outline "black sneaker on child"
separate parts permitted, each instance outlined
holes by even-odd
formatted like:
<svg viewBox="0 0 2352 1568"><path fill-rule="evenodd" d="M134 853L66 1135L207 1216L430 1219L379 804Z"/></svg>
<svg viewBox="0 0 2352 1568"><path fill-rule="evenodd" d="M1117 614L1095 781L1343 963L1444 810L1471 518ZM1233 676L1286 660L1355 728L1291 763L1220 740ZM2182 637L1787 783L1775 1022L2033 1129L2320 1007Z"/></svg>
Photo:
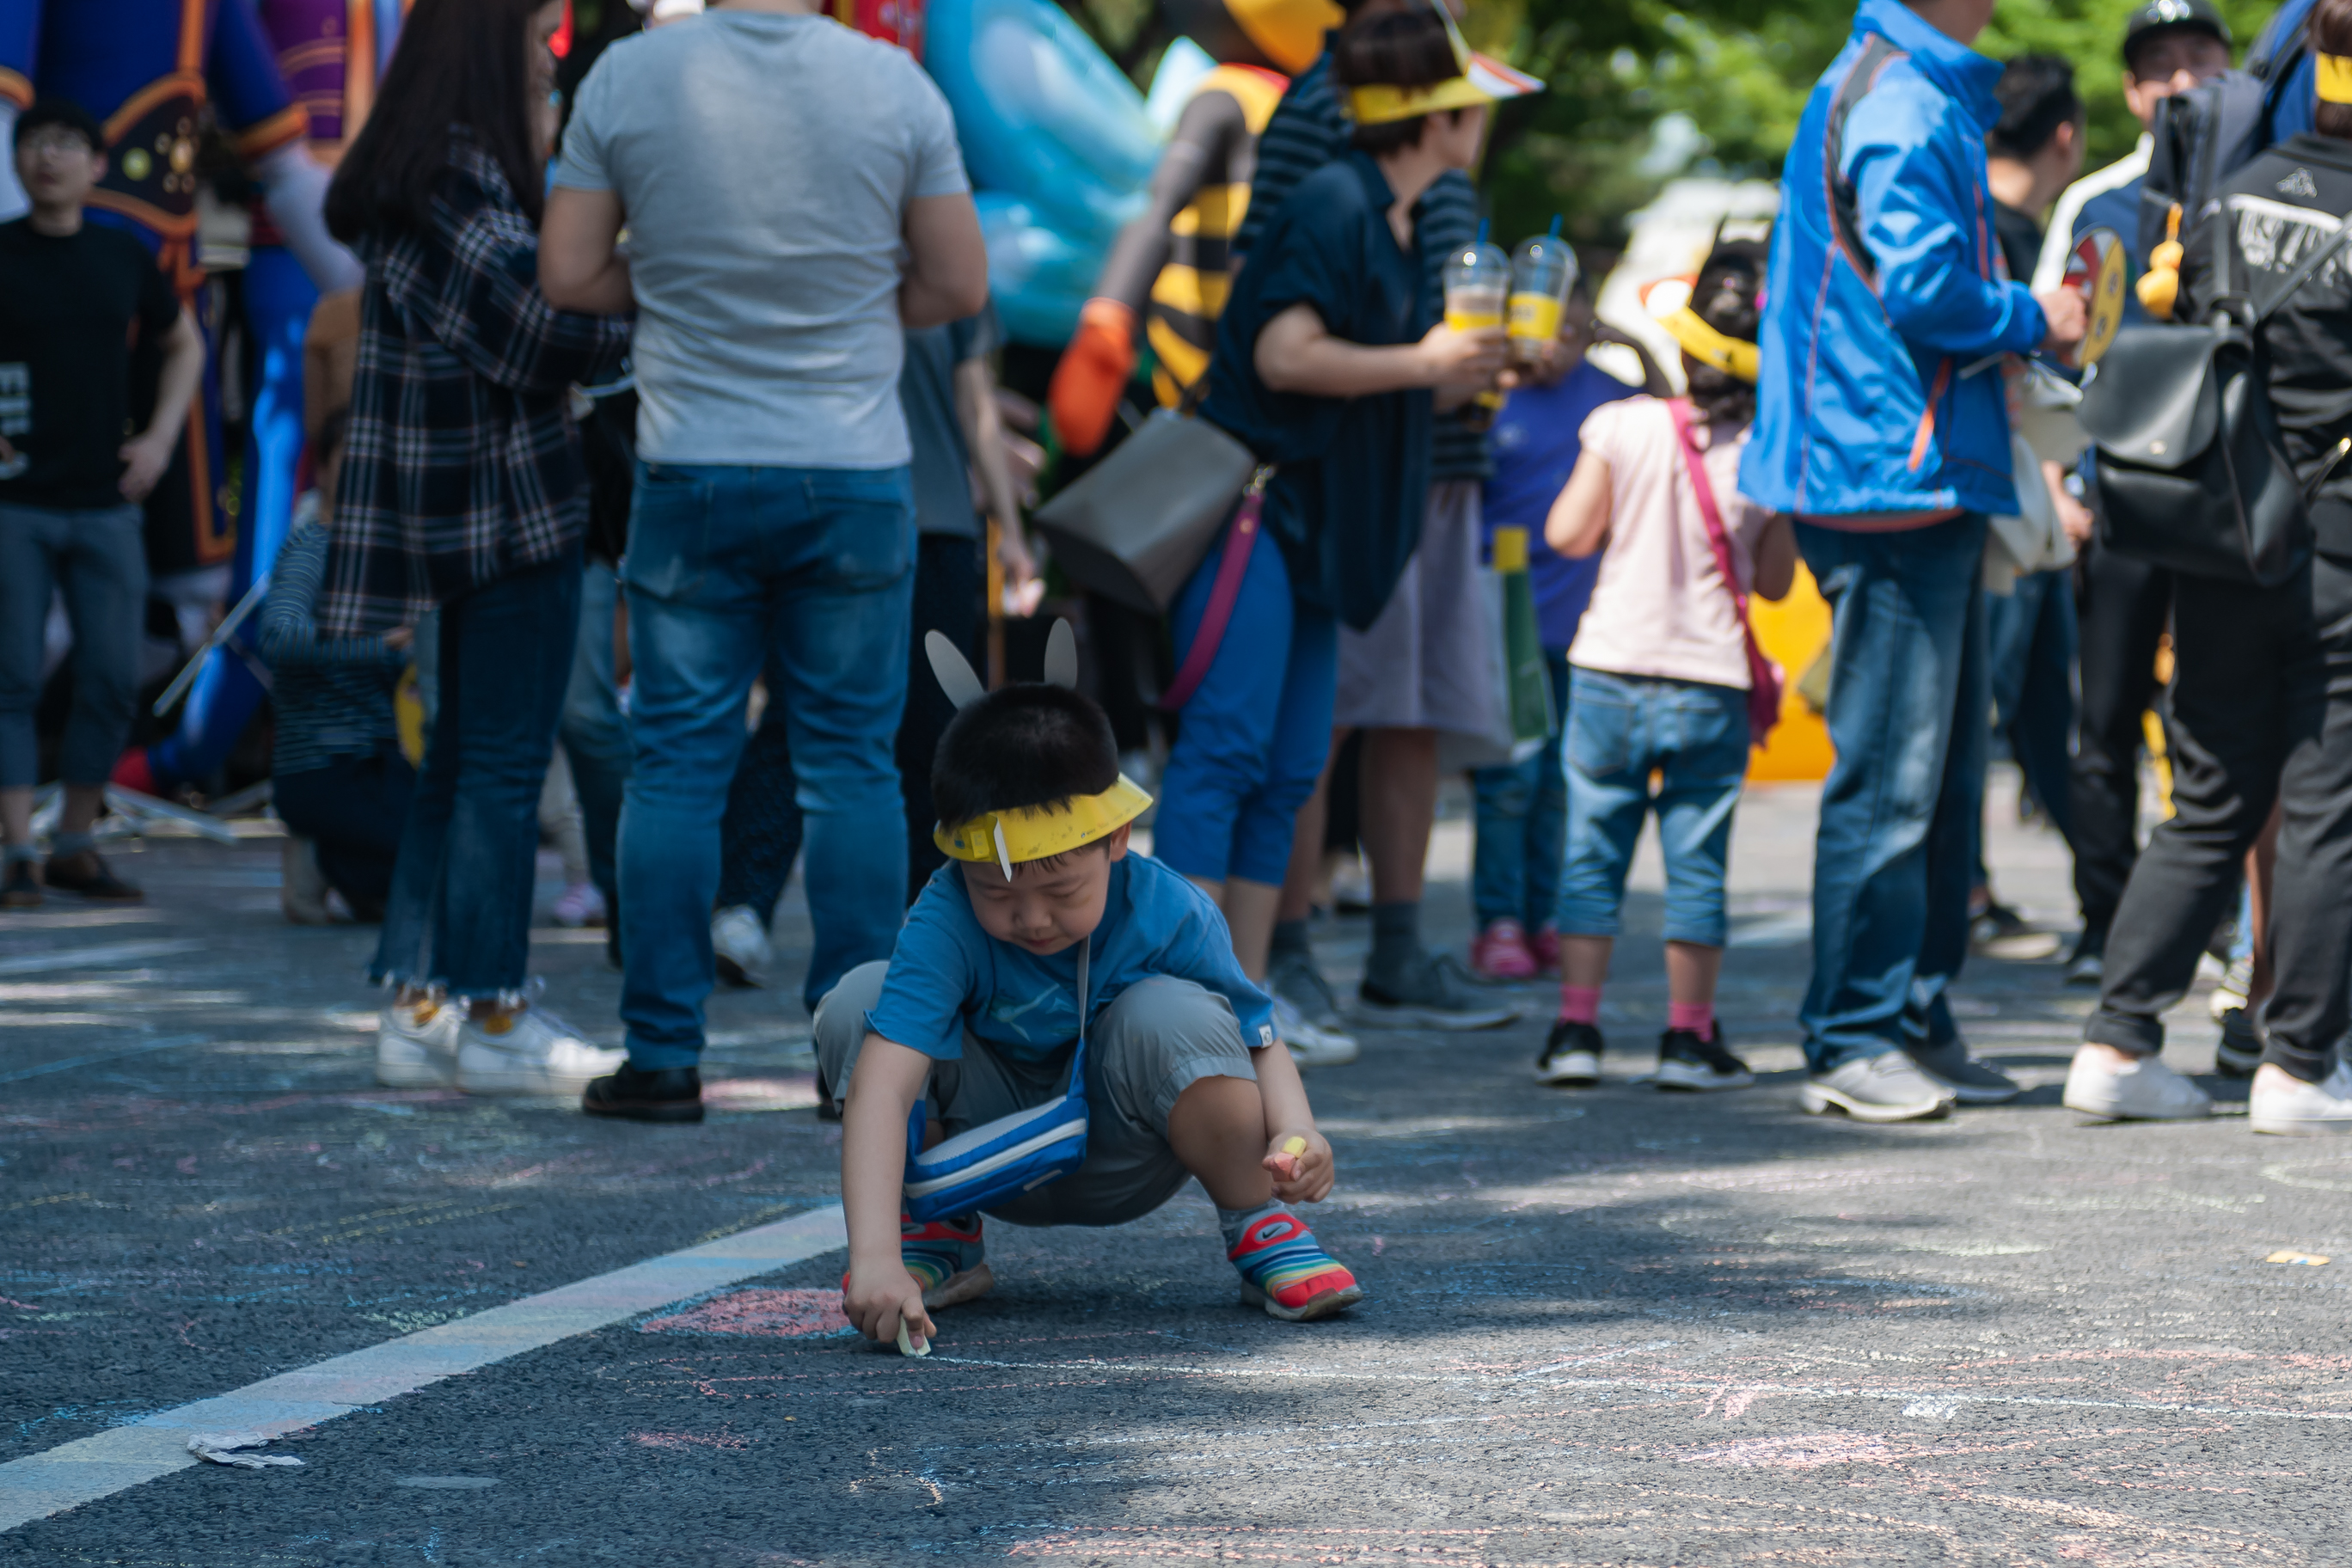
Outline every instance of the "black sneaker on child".
<svg viewBox="0 0 2352 1568"><path fill-rule="evenodd" d="M34 863L28 859L16 858L7 861L5 877L0 877L0 908L19 909L39 907L44 901L43 889L34 872Z"/></svg>
<svg viewBox="0 0 2352 1568"><path fill-rule="evenodd" d="M1754 1084L1754 1076L1745 1062L1727 1048L1719 1024L1708 1038L1686 1029L1669 1029L1661 1036L1659 1064L1654 1079L1660 1090L1699 1092L1739 1089Z"/></svg>
<svg viewBox="0 0 2352 1568"><path fill-rule="evenodd" d="M1601 1057L1604 1049L1603 1037L1595 1025L1559 1018L1553 1024L1537 1063L1535 1075L1538 1083L1566 1087L1591 1087L1600 1082Z"/></svg>
<svg viewBox="0 0 2352 1568"><path fill-rule="evenodd" d="M2070 985L2098 986L2103 981L2103 953L2106 932L2103 930L2085 928L2077 940L2064 967L2063 983Z"/></svg>
<svg viewBox="0 0 2352 1568"><path fill-rule="evenodd" d="M2252 1020L2251 1009L2242 1006L2224 1011L2220 1016L2221 1036L2216 1053L2215 1074L2222 1079L2235 1080L2251 1079L2263 1058L2263 1044Z"/></svg>

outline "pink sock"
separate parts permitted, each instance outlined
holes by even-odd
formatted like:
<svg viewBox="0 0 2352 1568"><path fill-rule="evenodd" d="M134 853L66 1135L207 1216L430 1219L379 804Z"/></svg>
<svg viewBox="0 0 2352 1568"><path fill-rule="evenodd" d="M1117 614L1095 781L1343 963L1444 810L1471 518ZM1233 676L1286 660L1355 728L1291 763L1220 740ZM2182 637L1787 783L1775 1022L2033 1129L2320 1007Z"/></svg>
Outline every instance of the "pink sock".
<svg viewBox="0 0 2352 1568"><path fill-rule="evenodd" d="M1600 987L1584 987L1563 984L1560 988L1560 1004L1558 1016L1560 1021L1596 1025L1601 992Z"/></svg>
<svg viewBox="0 0 2352 1568"><path fill-rule="evenodd" d="M1710 1038L1714 1032L1714 1005L1710 1003L1669 1002L1668 1025L1670 1030L1687 1030L1705 1039Z"/></svg>

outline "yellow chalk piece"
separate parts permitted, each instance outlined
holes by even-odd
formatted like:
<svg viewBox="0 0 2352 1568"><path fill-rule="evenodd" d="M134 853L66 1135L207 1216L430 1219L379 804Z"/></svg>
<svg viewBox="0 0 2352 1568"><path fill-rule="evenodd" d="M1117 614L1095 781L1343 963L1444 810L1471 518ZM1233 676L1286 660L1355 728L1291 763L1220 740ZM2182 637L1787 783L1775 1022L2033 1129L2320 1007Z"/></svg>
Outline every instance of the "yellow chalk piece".
<svg viewBox="0 0 2352 1568"><path fill-rule="evenodd" d="M1303 1154L1307 1149L1307 1141L1302 1136L1293 1136L1283 1143L1283 1152L1295 1157Z"/></svg>
<svg viewBox="0 0 2352 1568"><path fill-rule="evenodd" d="M898 1348L902 1355L912 1357L923 1357L930 1354L930 1347L927 1340L919 1340L912 1337L907 1321L902 1317L897 1334Z"/></svg>
<svg viewBox="0 0 2352 1568"><path fill-rule="evenodd" d="M2275 1264L2313 1266L2326 1266L2332 1260L2328 1256L2316 1255L2293 1250L2280 1250L2270 1255L2263 1260L2267 1263Z"/></svg>

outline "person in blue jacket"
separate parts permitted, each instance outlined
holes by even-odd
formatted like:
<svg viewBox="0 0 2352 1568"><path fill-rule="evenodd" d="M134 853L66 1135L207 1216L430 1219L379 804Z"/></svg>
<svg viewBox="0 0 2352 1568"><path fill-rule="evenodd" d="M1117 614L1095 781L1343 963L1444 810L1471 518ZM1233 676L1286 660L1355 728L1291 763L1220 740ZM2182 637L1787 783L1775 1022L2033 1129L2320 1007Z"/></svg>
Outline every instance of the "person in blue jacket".
<svg viewBox="0 0 2352 1568"><path fill-rule="evenodd" d="M1744 495L1795 517L1800 549L1834 613L1829 726L1838 756L1823 789L1813 879L1813 975L1801 1012L1809 1067L1804 1109L1885 1122L1945 1114L1958 1098L1980 1102L2012 1097L2016 1085L1969 1058L1943 993L1966 955L1970 826L1979 810L1989 699L1979 567L1989 514L2016 510L2001 357L2078 344L2086 315L2081 294L2061 289L2037 297L2003 275L1995 248L1983 136L1997 122L1999 65L1968 47L1991 17L1993 0L1862 0L1850 40L1812 91L1786 161L1763 323L1758 419L1739 472Z"/></svg>

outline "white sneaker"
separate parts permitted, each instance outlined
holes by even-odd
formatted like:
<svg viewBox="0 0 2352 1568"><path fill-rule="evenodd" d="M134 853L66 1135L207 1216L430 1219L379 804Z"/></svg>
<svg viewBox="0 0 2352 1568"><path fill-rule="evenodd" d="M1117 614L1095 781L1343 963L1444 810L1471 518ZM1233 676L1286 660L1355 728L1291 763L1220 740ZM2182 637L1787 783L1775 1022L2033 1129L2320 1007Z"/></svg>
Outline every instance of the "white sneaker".
<svg viewBox="0 0 2352 1568"><path fill-rule="evenodd" d="M534 1004L513 1015L492 1015L479 1021L467 1016L457 1033L457 1087L469 1093L577 1097L593 1079L614 1072L626 1059L625 1050L593 1047L551 1011Z"/></svg>
<svg viewBox="0 0 2352 1568"><path fill-rule="evenodd" d="M1274 999L1274 1022L1276 1034L1288 1048L1295 1062L1301 1067L1334 1067L1355 1062L1360 1051L1356 1038L1341 1031L1324 1027L1307 1022L1296 1005L1282 996Z"/></svg>
<svg viewBox="0 0 2352 1568"><path fill-rule="evenodd" d="M464 1020L464 1008L448 1003L436 994L404 1005L396 1002L381 1010L377 1037L374 1079L382 1086L396 1088L429 1088L448 1086L457 1080L457 1037Z"/></svg>
<svg viewBox="0 0 2352 1568"><path fill-rule="evenodd" d="M1957 1100L1952 1088L1923 1071L1905 1051L1891 1049L1874 1057L1850 1061L1829 1073L1809 1077L1801 1092L1801 1109L1813 1115L1839 1111L1858 1121L1878 1123L1938 1118L1948 1115Z"/></svg>
<svg viewBox="0 0 2352 1568"><path fill-rule="evenodd" d="M326 925L331 923L331 915L326 901L331 889L319 865L315 840L290 835L281 841L281 910L288 922L299 925Z"/></svg>
<svg viewBox="0 0 2352 1568"><path fill-rule="evenodd" d="M2352 1066L2340 1061L2326 1079L2316 1084L2305 1083L2282 1073L2259 1076L2249 1096L2249 1123L2257 1133L2307 1136L2352 1133ZM2288 1077L2290 1087L2283 1089L2274 1085L2280 1077Z"/></svg>
<svg viewBox="0 0 2352 1568"><path fill-rule="evenodd" d="M2073 1060L2061 1101L2066 1108L2107 1120L2194 1120L2210 1115L2211 1099L2194 1083L2153 1057L2139 1058L2124 1068L2081 1050Z"/></svg>
<svg viewBox="0 0 2352 1568"><path fill-rule="evenodd" d="M774 958L767 931L751 907L738 905L720 910L712 921L711 938L718 977L736 987L762 987L766 983L766 973Z"/></svg>
<svg viewBox="0 0 2352 1568"><path fill-rule="evenodd" d="M604 925L607 918L607 909L603 894L593 882L584 881L568 886L554 902L551 913L558 926L572 929Z"/></svg>

